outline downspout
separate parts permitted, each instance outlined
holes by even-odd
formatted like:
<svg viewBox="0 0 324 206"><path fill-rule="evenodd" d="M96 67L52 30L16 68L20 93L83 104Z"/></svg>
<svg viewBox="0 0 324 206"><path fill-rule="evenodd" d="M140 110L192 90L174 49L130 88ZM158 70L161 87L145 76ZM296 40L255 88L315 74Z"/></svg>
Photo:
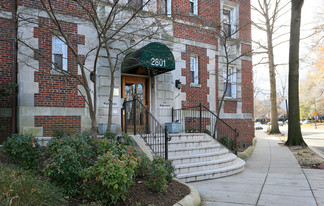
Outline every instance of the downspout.
<svg viewBox="0 0 324 206"><path fill-rule="evenodd" d="M14 84L17 85L18 63L17 60L18 46L17 35L18 31L18 27L17 8L18 0L12 0L12 12L13 32L13 68L12 79ZM11 133L13 134L17 133L17 103L18 87L16 86L12 88L13 97L12 95L12 116Z"/></svg>

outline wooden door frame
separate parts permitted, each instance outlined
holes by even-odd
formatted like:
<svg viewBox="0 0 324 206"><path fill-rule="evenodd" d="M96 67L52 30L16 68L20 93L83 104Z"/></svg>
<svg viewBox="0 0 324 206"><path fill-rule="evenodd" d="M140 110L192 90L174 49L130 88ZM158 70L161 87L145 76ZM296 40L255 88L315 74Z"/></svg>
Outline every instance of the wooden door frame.
<svg viewBox="0 0 324 206"><path fill-rule="evenodd" d="M121 95L124 100L125 101L126 101L125 96L125 87L126 83L143 84L144 86L143 96L143 100L145 100L147 101L147 105L144 101L143 103L148 110L149 112L151 104L150 106L151 101L150 96L150 77L144 76L138 76L122 75L121 78L121 85L122 91ZM124 117L125 113L124 109L121 114L121 119L122 131L124 128L125 121Z"/></svg>

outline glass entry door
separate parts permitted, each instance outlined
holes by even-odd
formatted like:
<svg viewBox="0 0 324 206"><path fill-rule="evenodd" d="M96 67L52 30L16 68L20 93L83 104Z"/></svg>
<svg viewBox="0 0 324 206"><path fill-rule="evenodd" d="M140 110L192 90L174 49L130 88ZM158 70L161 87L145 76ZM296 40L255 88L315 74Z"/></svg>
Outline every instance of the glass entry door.
<svg viewBox="0 0 324 206"><path fill-rule="evenodd" d="M135 123L136 125L136 129L140 132L146 133L147 128L149 128L148 117L146 110L150 111L149 98L149 78L142 77L126 76L122 76L122 94L125 102L127 102L125 105L125 110L123 110L122 121L123 129L125 132L125 125L128 133L133 133ZM137 103L134 106L134 102L130 102L135 98L143 104Z"/></svg>

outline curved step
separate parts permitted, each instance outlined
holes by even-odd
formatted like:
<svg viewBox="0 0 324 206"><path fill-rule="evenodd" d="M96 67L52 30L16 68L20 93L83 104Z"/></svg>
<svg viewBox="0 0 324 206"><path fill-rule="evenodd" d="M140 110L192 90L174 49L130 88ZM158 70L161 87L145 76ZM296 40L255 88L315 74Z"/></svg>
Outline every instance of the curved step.
<svg viewBox="0 0 324 206"><path fill-rule="evenodd" d="M245 161L244 161L239 158L237 158L237 160L235 164L226 167L215 169L189 173L181 174L177 175L177 178L185 182L191 182L209 179L213 179L222 177L227 176L233 175L239 173L243 171L245 167Z"/></svg>
<svg viewBox="0 0 324 206"><path fill-rule="evenodd" d="M183 164L175 165L175 173L177 174L181 174L195 172L210 170L226 167L232 165L236 163L237 159L236 155L230 153L227 157L224 158L211 161L202 162Z"/></svg>
<svg viewBox="0 0 324 206"><path fill-rule="evenodd" d="M175 141L174 142L171 138L171 141L168 143L169 145L170 150L171 148L188 147L194 147L208 145L212 144L212 141L208 139L191 140Z"/></svg>
<svg viewBox="0 0 324 206"><path fill-rule="evenodd" d="M179 134L170 134L171 140L172 141L182 141L191 140L195 140L208 139L206 138L204 133L181 133Z"/></svg>
<svg viewBox="0 0 324 206"><path fill-rule="evenodd" d="M199 146L193 147L189 147L185 148L185 147L172 148L168 150L169 152L169 156L173 156L188 155L202 153L210 153L219 151L220 147L220 145L218 144L211 144L213 145Z"/></svg>
<svg viewBox="0 0 324 206"><path fill-rule="evenodd" d="M218 150L218 151L210 153L196 154L185 155L171 156L169 158L173 163L175 165L184 164L188 163L201 162L210 161L226 157L228 154L228 150L224 148L222 148Z"/></svg>

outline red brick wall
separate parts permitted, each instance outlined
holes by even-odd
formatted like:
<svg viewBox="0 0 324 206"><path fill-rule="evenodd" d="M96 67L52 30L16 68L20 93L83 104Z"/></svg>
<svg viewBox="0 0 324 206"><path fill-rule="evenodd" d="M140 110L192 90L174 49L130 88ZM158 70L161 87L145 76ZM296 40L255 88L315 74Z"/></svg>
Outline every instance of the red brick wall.
<svg viewBox="0 0 324 206"><path fill-rule="evenodd" d="M242 91L242 112L245 113L253 113L253 86L252 82L253 78L252 69L252 63L253 62L249 61L242 60L242 71L241 69L242 75L242 87L241 85Z"/></svg>
<svg viewBox="0 0 324 206"><path fill-rule="evenodd" d="M39 82L39 93L34 95L35 102L35 106L50 107L85 107L85 102L82 96L78 95L77 87L80 83L74 78L69 78L68 80L65 76L59 75L51 75L52 65L47 61L52 59L52 33L40 25L44 25L54 27L50 20L43 18L39 18L39 27L34 28L34 37L38 38L40 55L35 51L35 57L39 62L39 69L35 71L35 82ZM84 36L78 35L77 32L77 25L72 23L62 22L61 24L63 28L68 34L70 40L77 52L77 44L84 44ZM77 76L78 68L75 59L71 50L68 48L68 71Z"/></svg>
<svg viewBox="0 0 324 206"><path fill-rule="evenodd" d="M12 60L13 62L12 43L12 23L9 19L0 18L0 88L10 85L8 84L13 81L13 67ZM11 131L11 117L0 117L0 144L10 135ZM0 108L12 108L12 97L0 97Z"/></svg>
<svg viewBox="0 0 324 206"><path fill-rule="evenodd" d="M173 30L173 34L176 38L177 37L194 41L196 41L210 44L218 46L217 45L217 41L218 43L216 36L217 33L213 31L200 28L199 27L191 26L175 22L173 25L174 26Z"/></svg>
<svg viewBox="0 0 324 206"><path fill-rule="evenodd" d="M237 113L237 101L224 101L224 113Z"/></svg>
<svg viewBox="0 0 324 206"><path fill-rule="evenodd" d="M53 130L58 129L62 129L65 131L76 132L80 132L81 130L81 116L35 116L35 127L43 127L43 135L46 136L52 136Z"/></svg>
<svg viewBox="0 0 324 206"><path fill-rule="evenodd" d="M185 132L190 133L198 133L200 129L200 122L199 113L195 113L197 114L197 117L185 117ZM209 118L203 118L205 117L201 118L202 131L200 132L204 132L211 123L211 119ZM195 131L190 131L193 130Z"/></svg>
<svg viewBox="0 0 324 206"><path fill-rule="evenodd" d="M240 39L244 41L251 42L251 9L250 0L246 0L248 1L240 1L239 14L239 19L240 23L239 24L240 28L239 32L240 36Z"/></svg>
<svg viewBox="0 0 324 206"><path fill-rule="evenodd" d="M243 147L247 147L251 145L252 145L252 141L254 136L254 121L253 123L252 119L225 119L224 121L233 128L235 129L236 127L238 134L239 132L238 140L237 138L238 145L240 145Z"/></svg>
<svg viewBox="0 0 324 206"><path fill-rule="evenodd" d="M57 14L62 14L84 18L87 18L86 13L84 9L76 3L75 2L77 1L67 0L52 0L51 3L53 9L56 15ZM44 8L40 0L18 0L20 6L23 6L36 9L44 10ZM88 9L90 11L91 11L91 7L88 0L82 0L78 1L83 3L81 4ZM47 3L50 1L44 1L46 4L47 8L49 8L49 4Z"/></svg>
<svg viewBox="0 0 324 206"><path fill-rule="evenodd" d="M182 86L181 91L186 93L186 101L183 101L182 104L183 107L188 107L197 106L201 103L205 106L209 108L209 104L207 101L207 96L209 93L209 88L207 85L207 80L209 76L207 69L208 60L206 48L202 48L188 45L186 45L186 52L182 54L182 60L186 60L186 68L182 68L182 76L186 76L186 84ZM190 56L192 55L197 55L198 57L199 83L202 87L191 87L190 84L191 80L190 71Z"/></svg>
<svg viewBox="0 0 324 206"><path fill-rule="evenodd" d="M13 63L12 43L13 43L11 39L13 33L12 32L12 24L10 20L2 18L0 18L0 41L1 39L0 46L0 88L10 85L8 84L13 81L13 71L12 73L13 66L12 61ZM10 108L12 104L12 98L8 97L0 97L0 107L5 108L9 107Z"/></svg>
<svg viewBox="0 0 324 206"><path fill-rule="evenodd" d="M173 1L172 2L172 13L173 17L179 19L196 23L215 28L219 26L220 22L220 16L218 15L220 11L220 1L208 0L202 1L198 1L198 15L194 15L189 12L190 6L189 0L175 0Z"/></svg>

